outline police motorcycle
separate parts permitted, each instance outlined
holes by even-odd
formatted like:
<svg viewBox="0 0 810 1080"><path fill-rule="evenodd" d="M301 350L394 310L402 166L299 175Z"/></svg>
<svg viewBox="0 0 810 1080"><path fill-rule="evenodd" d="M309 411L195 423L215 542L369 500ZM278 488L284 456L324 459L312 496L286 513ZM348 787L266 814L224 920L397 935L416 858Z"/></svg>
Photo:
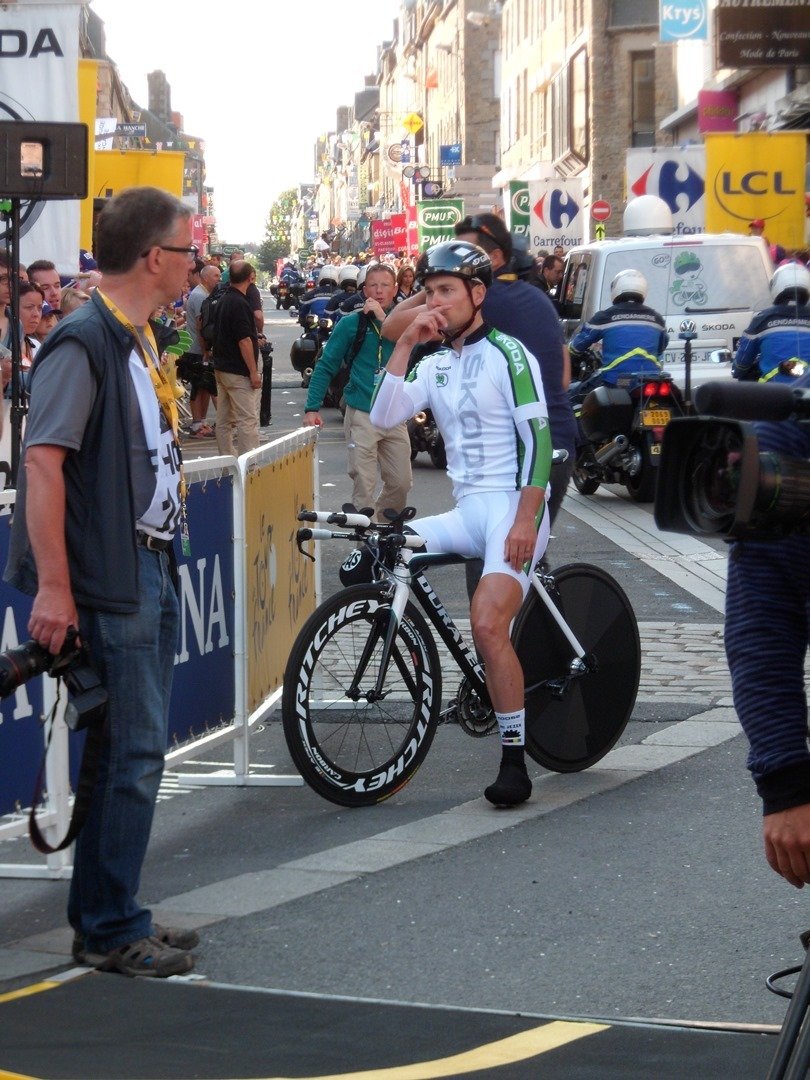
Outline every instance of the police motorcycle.
<svg viewBox="0 0 810 1080"><path fill-rule="evenodd" d="M302 387L308 387L314 365L334 325L334 319L326 313L326 307L337 282L337 268L330 266L324 266L320 273L314 296L304 295L298 317L303 329L301 335L292 343L290 356L292 368L302 375Z"/></svg>
<svg viewBox="0 0 810 1080"><path fill-rule="evenodd" d="M589 390L586 379L600 367L599 357L590 349L579 357L579 380L571 384L569 395L578 423L579 437L572 479L577 490L584 495L594 494L601 484L613 483L624 485L633 501L641 504L654 500L664 431L671 419L686 414L681 392L668 372L632 374L619 379L616 385L601 385Z"/></svg>

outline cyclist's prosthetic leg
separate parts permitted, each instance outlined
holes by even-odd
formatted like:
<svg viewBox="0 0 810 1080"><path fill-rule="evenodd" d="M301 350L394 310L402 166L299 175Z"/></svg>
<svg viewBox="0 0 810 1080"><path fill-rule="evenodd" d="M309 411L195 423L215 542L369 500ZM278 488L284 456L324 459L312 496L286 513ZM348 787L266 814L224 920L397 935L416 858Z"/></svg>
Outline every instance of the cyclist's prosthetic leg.
<svg viewBox="0 0 810 1080"><path fill-rule="evenodd" d="M494 805L504 807L517 805L527 800L531 795L532 785L527 773L525 762L525 708L512 713L496 713L502 745L502 757L498 776L495 782L484 790L485 798Z"/></svg>

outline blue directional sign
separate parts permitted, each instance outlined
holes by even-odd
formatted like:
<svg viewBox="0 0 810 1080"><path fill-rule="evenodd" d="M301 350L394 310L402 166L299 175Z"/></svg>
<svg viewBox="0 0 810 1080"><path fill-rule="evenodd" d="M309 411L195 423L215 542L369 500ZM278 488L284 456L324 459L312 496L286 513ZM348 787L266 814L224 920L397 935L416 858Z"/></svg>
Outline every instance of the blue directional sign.
<svg viewBox="0 0 810 1080"><path fill-rule="evenodd" d="M440 145L440 166L449 166L460 165L462 162L462 147L460 143Z"/></svg>

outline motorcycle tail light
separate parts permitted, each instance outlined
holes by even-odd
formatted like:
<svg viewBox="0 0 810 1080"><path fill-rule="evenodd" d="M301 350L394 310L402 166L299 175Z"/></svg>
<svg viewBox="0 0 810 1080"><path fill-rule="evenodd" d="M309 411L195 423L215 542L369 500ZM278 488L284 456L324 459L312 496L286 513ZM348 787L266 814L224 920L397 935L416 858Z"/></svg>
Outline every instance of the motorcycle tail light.
<svg viewBox="0 0 810 1080"><path fill-rule="evenodd" d="M667 396L671 394L671 387L669 383L665 382L653 382L644 384L643 391L643 396L647 398L655 396Z"/></svg>

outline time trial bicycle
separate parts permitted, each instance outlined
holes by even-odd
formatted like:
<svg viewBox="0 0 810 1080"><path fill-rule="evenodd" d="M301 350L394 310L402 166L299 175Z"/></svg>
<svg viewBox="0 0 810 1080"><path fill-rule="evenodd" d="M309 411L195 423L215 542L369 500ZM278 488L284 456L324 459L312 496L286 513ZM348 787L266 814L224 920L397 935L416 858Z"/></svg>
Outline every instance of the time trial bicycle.
<svg viewBox="0 0 810 1080"><path fill-rule="evenodd" d="M322 526L297 529L299 551L310 540L346 539L358 545L357 554L373 566L377 581L346 587L323 602L301 628L287 662L282 699L283 730L292 759L305 781L321 796L339 805L355 807L379 803L403 788L422 764L442 719L442 668L434 634L442 641L463 676L454 707L459 724L471 735L485 735L496 728L482 666L425 576L430 567L465 562L460 555L417 552L425 542L406 527L416 512L411 507L381 525L348 507L341 512L302 511L298 519ZM640 680L641 654L637 620L625 593L611 576L596 566L575 562L552 571L536 568L525 600L513 624L511 638L525 674L526 751L539 765L556 772L581 771L595 764L613 748L630 718Z"/></svg>

